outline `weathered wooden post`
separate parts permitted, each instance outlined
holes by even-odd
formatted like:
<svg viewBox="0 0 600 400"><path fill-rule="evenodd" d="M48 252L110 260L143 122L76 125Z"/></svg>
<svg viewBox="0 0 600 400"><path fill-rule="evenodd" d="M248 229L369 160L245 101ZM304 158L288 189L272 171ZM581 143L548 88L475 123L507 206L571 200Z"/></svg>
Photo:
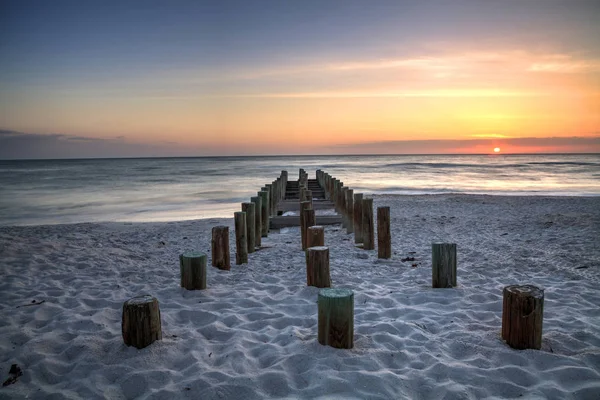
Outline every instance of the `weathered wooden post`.
<svg viewBox="0 0 600 400"><path fill-rule="evenodd" d="M201 290L206 288L206 277L207 273L206 269L207 263L207 258L206 254L199 252L186 252L180 255L180 283L182 287L188 290Z"/></svg>
<svg viewBox="0 0 600 400"><path fill-rule="evenodd" d="M348 189L346 193L346 199L345 204L346 212L345 214L347 222L346 229L347 227L347 234L350 234L354 232L354 228L353 213L354 212L353 191L352 189Z"/></svg>
<svg viewBox="0 0 600 400"><path fill-rule="evenodd" d="M305 249L306 239L306 225L304 219L305 217L304 210L311 209L312 209L312 202L304 201L300 203L299 217L300 221L301 239L302 249L304 250Z"/></svg>
<svg viewBox="0 0 600 400"><path fill-rule="evenodd" d="M324 246L324 226L315 226L308 227L307 234L307 247Z"/></svg>
<svg viewBox="0 0 600 400"><path fill-rule="evenodd" d="M362 209L363 193L355 193L354 196L353 211L354 233L355 244L363 243L362 234Z"/></svg>
<svg viewBox="0 0 600 400"><path fill-rule="evenodd" d="M302 248L304 251L308 247L308 228L312 226L316 225L315 212L312 208L308 208L303 210L303 219L302 221L304 225L300 227L304 230L303 239L303 244Z"/></svg>
<svg viewBox="0 0 600 400"><path fill-rule="evenodd" d="M212 256L212 266L224 270L230 270L230 258L229 235L229 226L216 226L212 228L211 252Z"/></svg>
<svg viewBox="0 0 600 400"><path fill-rule="evenodd" d="M353 347L354 309L354 295L351 289L323 289L319 291L318 300L318 340L320 344L331 346L335 348L349 349Z"/></svg>
<svg viewBox="0 0 600 400"><path fill-rule="evenodd" d="M268 237L269 225L269 206L268 191L263 190L257 193L261 198L261 230L262 228L261 237Z"/></svg>
<svg viewBox="0 0 600 400"><path fill-rule="evenodd" d="M346 201L349 188L347 187L343 187L340 193L340 209L342 217L342 227L347 229L348 227L348 217Z"/></svg>
<svg viewBox="0 0 600 400"><path fill-rule="evenodd" d="M502 339L510 346L516 349L540 349L542 340L542 331L544 296L544 290L532 285L510 285L503 289L502 335Z"/></svg>
<svg viewBox="0 0 600 400"><path fill-rule="evenodd" d="M378 253L378 258L383 259L387 259L391 258L392 252L391 240L390 217L390 207L377 207L377 231Z"/></svg>
<svg viewBox="0 0 600 400"><path fill-rule="evenodd" d="M124 342L127 346L133 346L139 349L146 347L155 341L163 339L162 338L160 310L158 300L150 295L141 295L128 300L123 304L122 317L122 335Z"/></svg>
<svg viewBox="0 0 600 400"><path fill-rule="evenodd" d="M432 288L448 288L457 286L457 248L456 244L444 243L432 243Z"/></svg>
<svg viewBox="0 0 600 400"><path fill-rule="evenodd" d="M262 238L262 200L260 196L251 197L251 202L255 204L255 245L260 248L262 244L261 236Z"/></svg>
<svg viewBox="0 0 600 400"><path fill-rule="evenodd" d="M238 265L248 263L247 241L246 232L246 212L235 212L234 215L235 230L236 240L236 264Z"/></svg>
<svg viewBox="0 0 600 400"><path fill-rule="evenodd" d="M263 187L268 191L269 195L268 197L269 201L268 215L271 216L273 215L273 207L274 203L273 194L273 189L272 184L267 184Z"/></svg>
<svg viewBox="0 0 600 400"><path fill-rule="evenodd" d="M373 209L373 199L369 198L370 199L363 199L362 204L362 227L363 249L368 250L373 250L375 247L374 240L374 232Z"/></svg>
<svg viewBox="0 0 600 400"><path fill-rule="evenodd" d="M303 195L303 201L310 201L312 203L313 200L312 195L312 191L307 189L305 189Z"/></svg>
<svg viewBox="0 0 600 400"><path fill-rule="evenodd" d="M329 248L324 246L313 247L307 248L306 253L307 275L307 286L314 286L322 288L331 286L329 263Z"/></svg>
<svg viewBox="0 0 600 400"><path fill-rule="evenodd" d="M243 202L242 205L242 209L246 214L246 226L247 234L246 232L247 240L247 250L249 254L254 252L256 247L255 236L255 215L256 213L255 208L255 204L251 202Z"/></svg>

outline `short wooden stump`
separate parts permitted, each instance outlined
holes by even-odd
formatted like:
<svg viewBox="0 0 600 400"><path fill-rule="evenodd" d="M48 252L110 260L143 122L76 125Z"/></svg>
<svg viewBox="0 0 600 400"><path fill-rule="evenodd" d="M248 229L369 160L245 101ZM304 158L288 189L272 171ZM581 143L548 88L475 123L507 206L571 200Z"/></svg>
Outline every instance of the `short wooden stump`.
<svg viewBox="0 0 600 400"><path fill-rule="evenodd" d="M155 297L148 295L142 295L130 299L125 302L123 306L122 321L122 334L125 345L133 346L139 349L146 347L155 341L162 339L160 310L158 301Z"/></svg>
<svg viewBox="0 0 600 400"><path fill-rule="evenodd" d="M544 296L544 291L536 286L528 285L510 285L503 289L502 335L502 339L510 346L516 349L541 349Z"/></svg>
<svg viewBox="0 0 600 400"><path fill-rule="evenodd" d="M331 285L329 262L329 248L325 246L318 246L314 247L311 247L306 250L306 266L307 286L315 286L321 288L330 287Z"/></svg>
<svg viewBox="0 0 600 400"><path fill-rule="evenodd" d="M432 288L449 288L457 286L457 246L453 243L432 243Z"/></svg>
<svg viewBox="0 0 600 400"><path fill-rule="evenodd" d="M354 295L351 289L325 288L320 290L318 297L318 340L321 345L328 345L337 348L349 349L353 347L353 328L354 306Z"/></svg>
<svg viewBox="0 0 600 400"><path fill-rule="evenodd" d="M206 289L206 279L207 273L206 268L207 262L207 258L206 254L199 252L187 252L180 255L180 262L181 286L188 290Z"/></svg>

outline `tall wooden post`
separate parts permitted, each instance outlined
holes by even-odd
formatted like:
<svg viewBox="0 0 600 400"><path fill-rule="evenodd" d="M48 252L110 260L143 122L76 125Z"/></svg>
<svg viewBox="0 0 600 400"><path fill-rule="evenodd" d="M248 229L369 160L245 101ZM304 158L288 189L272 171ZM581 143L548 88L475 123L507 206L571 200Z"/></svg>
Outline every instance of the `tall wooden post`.
<svg viewBox="0 0 600 400"><path fill-rule="evenodd" d="M457 249L456 244L442 243L432 243L432 288L448 288L457 286Z"/></svg>
<svg viewBox="0 0 600 400"><path fill-rule="evenodd" d="M335 348L349 349L353 347L354 309L354 296L352 290L348 289L337 289L321 289L318 296L318 340L320 344L331 346Z"/></svg>
<svg viewBox="0 0 600 400"><path fill-rule="evenodd" d="M133 346L139 349L146 347L155 341L163 339L162 338L160 310L158 300L150 295L142 295L128 300L123 304L122 315L122 335L124 342L127 346Z"/></svg>
<svg viewBox="0 0 600 400"><path fill-rule="evenodd" d="M255 215L256 213L255 208L255 204L251 202L243 202L242 205L242 209L246 214L247 245L247 249L248 253L254 253L256 245L255 238Z"/></svg>
<svg viewBox="0 0 600 400"><path fill-rule="evenodd" d="M324 226L315 226L308 227L307 234L307 247L324 246Z"/></svg>
<svg viewBox="0 0 600 400"><path fill-rule="evenodd" d="M207 263L207 258L206 254L198 252L187 252L180 255L180 282L181 286L188 290L201 290L206 288L206 279L207 273L206 269Z"/></svg>
<svg viewBox="0 0 600 400"><path fill-rule="evenodd" d="M362 204L362 229L363 245L363 249L368 250L372 250L375 248L374 241L374 232L373 209L373 199L369 198L370 199L363 199Z"/></svg>
<svg viewBox="0 0 600 400"><path fill-rule="evenodd" d="M391 258L392 252L391 241L390 218L390 207L377 207L377 226L378 258L383 259L387 259Z"/></svg>
<svg viewBox="0 0 600 400"><path fill-rule="evenodd" d="M355 193L354 196L353 212L354 232L355 245L363 242L362 235L362 209L363 193Z"/></svg>
<svg viewBox="0 0 600 400"><path fill-rule="evenodd" d="M212 266L224 270L230 270L230 258L229 235L229 226L216 226L212 228L211 252L212 258Z"/></svg>
<svg viewBox="0 0 600 400"><path fill-rule="evenodd" d="M307 248L306 252L307 274L307 286L326 287L330 287L331 285L329 263L329 248L324 246L319 246L317 247L313 247Z"/></svg>
<svg viewBox="0 0 600 400"><path fill-rule="evenodd" d="M263 190L257 193L261 198L261 230L262 228L261 237L268 237L269 225L269 204L268 191Z"/></svg>
<svg viewBox="0 0 600 400"><path fill-rule="evenodd" d="M347 187L343 187L340 193L340 209L342 217L342 227L347 229L348 227L348 215L346 201L349 188Z"/></svg>
<svg viewBox="0 0 600 400"><path fill-rule="evenodd" d="M346 211L345 216L346 214L347 224L346 226L347 230L347 234L350 234L354 232L354 223L353 218L354 208L353 195L353 191L352 189L348 189L346 193L346 202L345 200Z"/></svg>
<svg viewBox="0 0 600 400"><path fill-rule="evenodd" d="M308 247L308 228L312 226L316 225L315 212L312 208L308 208L303 210L303 219L302 221L304 225L300 227L303 231L303 245L302 249L304 250Z"/></svg>
<svg viewBox="0 0 600 400"><path fill-rule="evenodd" d="M269 195L268 196L269 201L268 214L270 216L274 215L273 214L272 209L273 211L273 191L272 184L266 184L263 190L264 190L268 191Z"/></svg>
<svg viewBox="0 0 600 400"><path fill-rule="evenodd" d="M235 212L234 217L236 240L236 264L238 265L248 263L247 241L246 232L246 212Z"/></svg>
<svg viewBox="0 0 600 400"><path fill-rule="evenodd" d="M301 241L303 251L305 249L306 239L306 228L305 230L306 225L304 219L305 217L304 210L311 209L312 209L312 203L307 201L304 201L300 203L299 217L300 219Z"/></svg>
<svg viewBox="0 0 600 400"><path fill-rule="evenodd" d="M251 202L255 203L255 244L257 247L261 247L262 243L261 239L262 235L262 200L260 196L251 197Z"/></svg>
<svg viewBox="0 0 600 400"><path fill-rule="evenodd" d="M503 289L502 335L507 344L516 349L540 349L542 340L542 331L544 296L544 290L531 285L510 285Z"/></svg>

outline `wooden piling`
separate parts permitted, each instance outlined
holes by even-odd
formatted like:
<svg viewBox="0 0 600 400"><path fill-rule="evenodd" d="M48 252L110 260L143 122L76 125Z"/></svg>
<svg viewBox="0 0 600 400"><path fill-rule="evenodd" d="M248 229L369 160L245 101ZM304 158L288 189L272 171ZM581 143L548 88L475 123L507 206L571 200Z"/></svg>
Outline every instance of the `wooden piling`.
<svg viewBox="0 0 600 400"><path fill-rule="evenodd" d="M262 190L258 194L261 198L261 220L262 218L261 225L261 237L268 237L269 225L269 202L268 191Z"/></svg>
<svg viewBox="0 0 600 400"><path fill-rule="evenodd" d="M322 288L331 286L329 263L329 248L324 246L318 246L316 247L311 247L306 249L307 285L310 286L314 286Z"/></svg>
<svg viewBox="0 0 600 400"><path fill-rule="evenodd" d="M354 211L353 190L349 188L346 192L345 211L345 215L347 223L346 227L348 235L354 232L354 226L353 215Z"/></svg>
<svg viewBox="0 0 600 400"><path fill-rule="evenodd" d="M368 250L373 250L375 247L374 240L374 232L373 209L373 199L369 198L370 199L363 199L362 204L362 227L363 249Z"/></svg>
<svg viewBox="0 0 600 400"><path fill-rule="evenodd" d="M128 300L123 304L122 315L122 335L124 343L128 346L133 346L139 349L146 347L155 341L163 339L162 338L160 310L158 300L150 295L142 295Z"/></svg>
<svg viewBox="0 0 600 400"><path fill-rule="evenodd" d="M206 269L207 263L207 258L206 254L198 252L187 252L180 255L180 286L188 290L201 290L206 288L206 281L207 273Z"/></svg>
<svg viewBox="0 0 600 400"><path fill-rule="evenodd" d="M503 292L502 331L502 338L510 346L516 349L540 349L542 341L542 331L544 296L544 290L531 285L512 285L504 287Z"/></svg>
<svg viewBox="0 0 600 400"><path fill-rule="evenodd" d="M390 218L390 207L377 207L377 232L378 254L378 258L383 259L387 259L391 258L392 252L391 241Z"/></svg>
<svg viewBox="0 0 600 400"><path fill-rule="evenodd" d="M308 228L312 226L316 225L315 215L315 211L311 208L303 209L303 218L302 220L303 226L300 227L303 231L303 245L302 249L304 250L308 247Z"/></svg>
<svg viewBox="0 0 600 400"><path fill-rule="evenodd" d="M324 226L309 226L307 232L307 248L310 247L325 246L324 239Z"/></svg>
<svg viewBox="0 0 600 400"><path fill-rule="evenodd" d="M255 203L255 244L258 248L262 246L262 239L261 241L262 233L262 200L260 196L251 197L251 202Z"/></svg>
<svg viewBox="0 0 600 400"><path fill-rule="evenodd" d="M246 212L235 212L234 215L235 230L236 240L236 264L238 265L248 263L247 239L246 234Z"/></svg>
<svg viewBox="0 0 600 400"><path fill-rule="evenodd" d="M362 234L362 209L363 193L355 193L354 196L353 211L354 233L355 244L363 243Z"/></svg>
<svg viewBox="0 0 600 400"><path fill-rule="evenodd" d="M304 212L304 210L308 209L312 209L312 202L304 201L300 203L299 217L300 219L301 241L303 251L306 247L305 248L306 240L306 233L304 217L305 217Z"/></svg>
<svg viewBox="0 0 600 400"><path fill-rule="evenodd" d="M229 226L216 226L212 228L211 252L212 258L212 266L224 270L230 270L230 258L229 235Z"/></svg>
<svg viewBox="0 0 600 400"><path fill-rule="evenodd" d="M328 345L335 348L348 349L353 348L354 308L354 295L351 289L324 289L320 290L318 297L318 342L323 345Z"/></svg>
<svg viewBox="0 0 600 400"><path fill-rule="evenodd" d="M254 252L256 247L255 234L255 216L256 212L255 209L256 205L251 202L243 202L242 205L242 209L246 214L247 246L247 250L249 254Z"/></svg>
<svg viewBox="0 0 600 400"><path fill-rule="evenodd" d="M449 288L457 286L457 248L456 244L446 243L432 243L432 288Z"/></svg>

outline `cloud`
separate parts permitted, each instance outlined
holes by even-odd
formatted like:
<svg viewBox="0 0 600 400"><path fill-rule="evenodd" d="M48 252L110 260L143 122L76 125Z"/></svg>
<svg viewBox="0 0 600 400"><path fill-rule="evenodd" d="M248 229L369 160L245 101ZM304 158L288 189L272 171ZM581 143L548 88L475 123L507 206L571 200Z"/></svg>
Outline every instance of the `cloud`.
<svg viewBox="0 0 600 400"><path fill-rule="evenodd" d="M114 157L139 156L157 154L162 149L151 146L126 142L122 137L112 138L98 138L52 133L47 134L33 133L26 133L10 130L0 129L0 159L32 159L67 158Z"/></svg>

